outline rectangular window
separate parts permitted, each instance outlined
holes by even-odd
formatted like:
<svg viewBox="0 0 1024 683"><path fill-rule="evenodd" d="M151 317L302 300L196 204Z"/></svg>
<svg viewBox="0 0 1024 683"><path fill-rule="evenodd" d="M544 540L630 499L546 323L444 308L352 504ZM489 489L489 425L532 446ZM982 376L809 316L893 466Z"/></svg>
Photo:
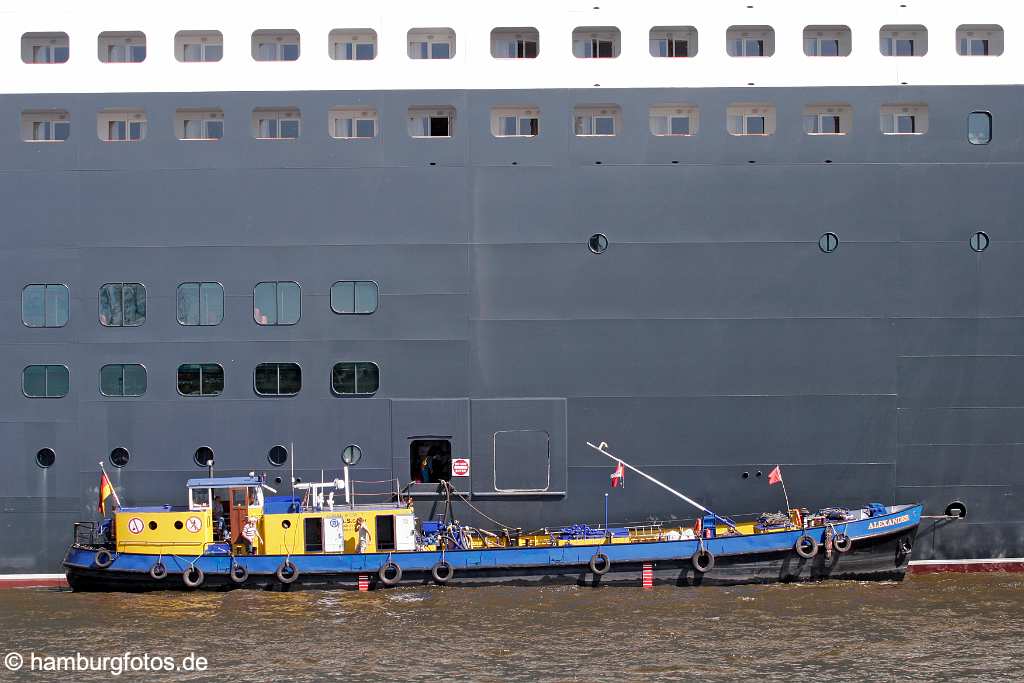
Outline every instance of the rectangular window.
<svg viewBox="0 0 1024 683"><path fill-rule="evenodd" d="M332 369L332 388L335 394L342 395L371 395L377 392L379 388L379 367L373 362L341 362L334 365Z"/></svg>
<svg viewBox="0 0 1024 683"><path fill-rule="evenodd" d="M499 137L526 137L537 136L539 129L539 119L536 117L524 117L513 115L504 115L499 118L499 128L500 132Z"/></svg>
<svg viewBox="0 0 1024 683"><path fill-rule="evenodd" d="M377 552L394 551L396 548L395 521L395 515L378 514L375 518L375 542Z"/></svg>
<svg viewBox="0 0 1024 683"><path fill-rule="evenodd" d="M968 118L968 140L970 144L977 145L982 145L987 144L991 141L992 135L992 116L987 112L976 111L971 113Z"/></svg>
<svg viewBox="0 0 1024 683"><path fill-rule="evenodd" d="M810 38L805 38L804 43L804 51L807 56L840 56L840 44L838 39Z"/></svg>
<svg viewBox="0 0 1024 683"><path fill-rule="evenodd" d="M339 281L332 285L330 293L331 309L338 314L371 314L377 310L378 302L378 288L377 283L370 281Z"/></svg>
<svg viewBox="0 0 1024 683"><path fill-rule="evenodd" d="M182 47L182 61L187 62L217 62L221 60L223 56L223 45L206 42L195 42L191 43L185 42Z"/></svg>
<svg viewBox="0 0 1024 683"><path fill-rule="evenodd" d="M43 64L57 64L67 62L69 57L69 46L37 45L32 47L32 63Z"/></svg>
<svg viewBox="0 0 1024 683"><path fill-rule="evenodd" d="M118 397L135 397L144 395L147 388L147 373L145 368L138 364L111 364L102 366L100 372L100 393L105 396Z"/></svg>
<svg viewBox="0 0 1024 683"><path fill-rule="evenodd" d="M355 39L357 40L336 41L333 46L333 58L336 60L345 60L356 61L373 60L376 55L376 46L372 39Z"/></svg>
<svg viewBox="0 0 1024 683"><path fill-rule="evenodd" d="M614 58L614 41L609 39L587 38L582 38L574 41L573 48L574 55L578 58Z"/></svg>
<svg viewBox="0 0 1024 683"><path fill-rule="evenodd" d="M62 365L31 365L24 368L23 373L23 392L25 396L33 398L58 398L66 396L69 390L69 373L68 368Z"/></svg>
<svg viewBox="0 0 1024 683"><path fill-rule="evenodd" d="M611 115L583 115L575 117L575 134L578 136L615 136L615 117Z"/></svg>
<svg viewBox="0 0 1024 683"><path fill-rule="evenodd" d="M64 141L68 139L70 134L70 121L49 120L32 122L32 141Z"/></svg>
<svg viewBox="0 0 1024 683"><path fill-rule="evenodd" d="M223 138L223 121L210 119L185 119L183 122L183 140L217 140Z"/></svg>
<svg viewBox="0 0 1024 683"><path fill-rule="evenodd" d="M300 134L300 120L298 112L293 110L277 112L266 111L262 112L257 109L256 116L255 134L258 139L266 139L285 140L298 139Z"/></svg>
<svg viewBox="0 0 1024 683"><path fill-rule="evenodd" d="M259 282L254 289L254 320L260 325L291 325L297 323L300 317L300 287L295 281L283 281L279 282Z"/></svg>
<svg viewBox="0 0 1024 683"><path fill-rule="evenodd" d="M518 59L529 59L536 58L538 54L538 41L512 38L510 39L494 39L492 46L492 55L497 58Z"/></svg>
<svg viewBox="0 0 1024 683"><path fill-rule="evenodd" d="M985 39L980 39L962 38L960 42L960 54L964 56L987 56L990 54L989 49L989 40Z"/></svg>
<svg viewBox="0 0 1024 683"><path fill-rule="evenodd" d="M454 116L454 112L450 110L446 111L435 111L427 112L410 109L408 123L408 131L411 137L419 138L430 137L452 137L452 123Z"/></svg>
<svg viewBox="0 0 1024 683"><path fill-rule="evenodd" d="M177 289L177 321L184 326L212 326L220 324L223 320L224 310L224 295L223 286L216 282L186 282L179 285Z"/></svg>
<svg viewBox="0 0 1024 683"><path fill-rule="evenodd" d="M732 46L732 50L733 56L754 57L761 57L765 56L765 41L761 39L745 38L733 39Z"/></svg>
<svg viewBox="0 0 1024 683"><path fill-rule="evenodd" d="M691 134L689 115L679 115L660 114L650 116L649 122L651 133L657 136L687 136Z"/></svg>
<svg viewBox="0 0 1024 683"><path fill-rule="evenodd" d="M455 39L454 32L449 28L438 28L436 29L414 29L409 31L407 36L408 56L412 59L451 59L454 55L455 50L454 45Z"/></svg>
<svg viewBox="0 0 1024 683"><path fill-rule="evenodd" d="M22 301L22 313L23 323L29 327L62 327L67 324L69 313L69 291L67 286L62 284L35 284L26 286L23 290Z"/></svg>
<svg viewBox="0 0 1024 683"><path fill-rule="evenodd" d="M118 119L107 121L105 141L126 141L130 142L139 141L145 137L146 129L146 122L141 120L133 119Z"/></svg>
<svg viewBox="0 0 1024 683"><path fill-rule="evenodd" d="M294 363L263 363L256 366L254 373L254 388L257 394L265 396L289 396L297 394L301 388L301 369L299 365Z"/></svg>
<svg viewBox="0 0 1024 683"><path fill-rule="evenodd" d="M664 38L658 38L650 40L650 52L652 56L657 57L671 58L680 57L690 57L688 41L684 40Z"/></svg>
<svg viewBox="0 0 1024 683"><path fill-rule="evenodd" d="M137 283L108 283L101 287L99 293L99 320L100 324L107 327L140 326L146 321L146 290L144 285Z"/></svg>
<svg viewBox="0 0 1024 683"><path fill-rule="evenodd" d="M277 32L273 31L258 31L253 33L253 47L252 51L253 57L256 61L296 61L300 55L300 38L298 33L294 31Z"/></svg>
<svg viewBox="0 0 1024 683"><path fill-rule="evenodd" d="M113 44L107 46L107 58L105 61L109 63L140 63L144 61L146 57L146 46L143 44Z"/></svg>
<svg viewBox="0 0 1024 683"><path fill-rule="evenodd" d="M376 120L372 118L361 118L355 117L343 116L334 119L334 133L333 137L343 139L371 139L376 137Z"/></svg>
<svg viewBox="0 0 1024 683"><path fill-rule="evenodd" d="M177 374L177 387L180 394L184 396L216 396L223 392L225 383L223 367L218 364L183 364L178 367Z"/></svg>
<svg viewBox="0 0 1024 683"><path fill-rule="evenodd" d="M805 133L810 134L833 135L841 133L840 116L825 114L808 114L803 117Z"/></svg>

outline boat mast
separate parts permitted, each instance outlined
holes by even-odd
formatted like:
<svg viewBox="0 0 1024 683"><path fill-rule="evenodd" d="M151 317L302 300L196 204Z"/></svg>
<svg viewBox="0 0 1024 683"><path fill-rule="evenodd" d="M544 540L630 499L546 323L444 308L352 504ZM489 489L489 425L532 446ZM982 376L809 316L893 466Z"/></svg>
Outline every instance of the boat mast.
<svg viewBox="0 0 1024 683"><path fill-rule="evenodd" d="M597 451L619 463L672 494L700 510L711 515L731 528L735 529L735 523L721 516L651 476L612 454L606 450L608 446L606 442L601 442L599 446L587 441L587 445Z"/></svg>

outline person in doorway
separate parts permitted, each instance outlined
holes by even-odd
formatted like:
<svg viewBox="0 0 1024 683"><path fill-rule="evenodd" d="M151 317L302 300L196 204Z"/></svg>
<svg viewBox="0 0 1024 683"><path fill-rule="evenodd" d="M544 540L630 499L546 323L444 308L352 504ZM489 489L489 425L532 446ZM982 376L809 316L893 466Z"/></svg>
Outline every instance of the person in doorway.
<svg viewBox="0 0 1024 683"><path fill-rule="evenodd" d="M419 483L430 483L432 480L432 472L431 468L432 464L431 447L425 444L420 444L418 448L418 457Z"/></svg>
<svg viewBox="0 0 1024 683"><path fill-rule="evenodd" d="M215 496L211 508L212 521L214 529L221 533L222 537L226 537L223 501L219 496Z"/></svg>
<svg viewBox="0 0 1024 683"><path fill-rule="evenodd" d="M356 533L356 539L357 543L356 548L356 553L364 553L368 550L371 538L369 529L360 516L356 521L355 527Z"/></svg>

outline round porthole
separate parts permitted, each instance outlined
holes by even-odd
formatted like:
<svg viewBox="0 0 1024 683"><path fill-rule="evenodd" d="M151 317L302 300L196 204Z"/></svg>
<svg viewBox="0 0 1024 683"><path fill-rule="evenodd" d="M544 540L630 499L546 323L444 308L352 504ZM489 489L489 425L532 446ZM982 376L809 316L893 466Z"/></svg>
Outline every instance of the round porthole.
<svg viewBox="0 0 1024 683"><path fill-rule="evenodd" d="M176 530L180 530L183 528L183 524L180 520L176 520L174 523L174 527Z"/></svg>
<svg viewBox="0 0 1024 683"><path fill-rule="evenodd" d="M214 457L214 452L210 447L202 446L197 449L194 454L194 461L198 467L208 467L213 463Z"/></svg>
<svg viewBox="0 0 1024 683"><path fill-rule="evenodd" d="M55 451L50 448L43 448L36 453L35 460L38 466L44 469L51 467L55 462Z"/></svg>
<svg viewBox="0 0 1024 683"><path fill-rule="evenodd" d="M832 232L825 232L820 238L818 243L820 250L824 253L831 253L837 249L839 242L838 236Z"/></svg>
<svg viewBox="0 0 1024 683"><path fill-rule="evenodd" d="M268 460L272 465L280 467L286 463L288 458L288 452L286 448L280 445L275 445L268 453Z"/></svg>
<svg viewBox="0 0 1024 683"><path fill-rule="evenodd" d="M588 241L588 247L591 252L595 254L599 254L603 253L607 250L609 243L608 239L604 234L598 233L591 236Z"/></svg>
<svg viewBox="0 0 1024 683"><path fill-rule="evenodd" d="M749 472L743 472L742 474L742 478L745 479L749 478Z"/></svg>
<svg viewBox="0 0 1024 683"><path fill-rule="evenodd" d="M122 447L118 447L111 451L109 458L112 465L119 468L125 467L128 463L130 459L130 454L128 450Z"/></svg>
<svg viewBox="0 0 1024 683"><path fill-rule="evenodd" d="M343 463L350 466L358 463L361 458L362 454L361 448L357 445L352 445L346 446L341 455Z"/></svg>
<svg viewBox="0 0 1024 683"><path fill-rule="evenodd" d="M159 527L156 521L150 521L148 524L149 529L151 530L155 530Z"/></svg>
<svg viewBox="0 0 1024 683"><path fill-rule="evenodd" d="M976 252L980 253L987 249L990 243L989 236L984 231L978 231L973 234L970 239L970 247Z"/></svg>
<svg viewBox="0 0 1024 683"><path fill-rule="evenodd" d="M286 519L281 522L281 524L282 528L287 529L288 529L292 526L290 521Z"/></svg>

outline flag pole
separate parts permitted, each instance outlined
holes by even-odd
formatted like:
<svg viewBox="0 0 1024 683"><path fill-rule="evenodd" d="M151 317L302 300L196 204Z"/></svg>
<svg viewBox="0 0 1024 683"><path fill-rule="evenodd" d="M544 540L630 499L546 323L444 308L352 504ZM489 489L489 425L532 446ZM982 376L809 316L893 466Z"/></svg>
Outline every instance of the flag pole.
<svg viewBox="0 0 1024 683"><path fill-rule="evenodd" d="M651 476L613 455L607 449L607 443L602 441L600 445L595 445L588 441L587 445L595 450L612 459L672 494L700 510L706 513L713 515L717 519L721 521L731 528L735 528L735 523L722 517L700 504Z"/></svg>
<svg viewBox="0 0 1024 683"><path fill-rule="evenodd" d="M780 475L780 482L782 485L783 490L786 503L787 515L788 515L791 508L788 498L788 494L786 490L784 479Z"/></svg>
<svg viewBox="0 0 1024 683"><path fill-rule="evenodd" d="M118 507L118 508L122 507L121 503L117 494L116 489L113 484L106 472L104 462L100 460L99 464L101 471L102 475L107 478L107 481L110 481L111 491L115 501L115 503Z"/></svg>

